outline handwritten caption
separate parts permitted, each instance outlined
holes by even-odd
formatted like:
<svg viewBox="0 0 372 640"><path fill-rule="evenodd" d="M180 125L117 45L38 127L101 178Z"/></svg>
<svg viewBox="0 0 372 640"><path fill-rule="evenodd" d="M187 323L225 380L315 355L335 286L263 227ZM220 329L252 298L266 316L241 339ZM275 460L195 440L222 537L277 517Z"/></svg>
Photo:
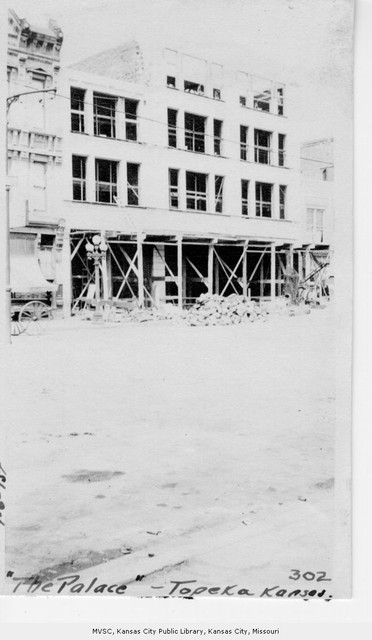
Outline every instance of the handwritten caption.
<svg viewBox="0 0 372 640"><path fill-rule="evenodd" d="M324 586L317 583L331 582L325 571L301 571L297 569L291 569L287 579L294 581L301 581L301 585L293 585L294 589L277 585L271 585L257 591L245 586L241 586L237 584L218 586L211 586L199 584L197 580L170 581L164 585L150 585L150 589L154 590L154 595L161 595L161 597L181 597L190 599L202 595L267 598L299 598L305 600L314 599L331 600L333 596ZM14 583L13 593L34 594L38 592L38 595L53 593L66 595L71 594L96 594L137 595L131 592L133 583L126 583L111 584L100 582L99 578L95 577L88 583L83 582L79 574L64 575L46 583L37 577L15 577L13 572L8 572L7 577L12 579ZM139 582L145 579L145 575L138 575L135 582ZM302 581L314 583L305 588Z"/></svg>

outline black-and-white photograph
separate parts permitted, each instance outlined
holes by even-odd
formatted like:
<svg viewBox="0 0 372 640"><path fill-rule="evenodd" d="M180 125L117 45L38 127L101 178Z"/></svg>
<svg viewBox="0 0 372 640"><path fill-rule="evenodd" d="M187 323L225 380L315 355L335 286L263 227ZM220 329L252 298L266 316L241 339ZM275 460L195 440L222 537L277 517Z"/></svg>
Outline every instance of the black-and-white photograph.
<svg viewBox="0 0 372 640"><path fill-rule="evenodd" d="M5 530L3 594L19 596L84 596L330 600L351 597L350 468L353 86L353 1L347 0L7 0L6 211L2 223L7 250L1 252L6 274L4 340L8 354L5 445L0 460L0 528Z"/></svg>

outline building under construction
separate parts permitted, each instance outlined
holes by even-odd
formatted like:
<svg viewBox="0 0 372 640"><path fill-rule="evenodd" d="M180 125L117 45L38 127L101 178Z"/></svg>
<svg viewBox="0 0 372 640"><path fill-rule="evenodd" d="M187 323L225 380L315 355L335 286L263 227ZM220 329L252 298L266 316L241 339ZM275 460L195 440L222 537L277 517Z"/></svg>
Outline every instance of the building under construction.
<svg viewBox="0 0 372 640"><path fill-rule="evenodd" d="M31 145L40 137L43 185L33 191L38 200L23 193L24 203L14 201L12 219L18 221L19 229L39 229L39 263L46 277L57 286L57 301L68 315L94 296L95 272L85 246L98 233L108 247L100 263L100 296L115 305L131 303L147 306L171 303L183 306L193 303L200 294L207 292L225 295L235 293L258 299L282 296L293 272L303 281L318 269L311 261L312 250L328 250L329 238L323 235L317 245L306 236L306 207L301 179L300 146L296 130L296 89L281 82L257 76L245 68L234 69L220 61L214 61L172 49L132 41L118 48L103 52L62 71L55 100L43 99L42 109L56 111L60 137L53 139L35 130ZM46 238L51 259L46 265L40 258ZM48 79L47 73L34 65L33 73ZM50 154L49 145L58 146L57 158ZM44 35L46 49L52 37L56 32ZM44 178L54 168L53 183ZM33 164L41 159L29 150ZM58 167L60 152L64 160Z"/></svg>

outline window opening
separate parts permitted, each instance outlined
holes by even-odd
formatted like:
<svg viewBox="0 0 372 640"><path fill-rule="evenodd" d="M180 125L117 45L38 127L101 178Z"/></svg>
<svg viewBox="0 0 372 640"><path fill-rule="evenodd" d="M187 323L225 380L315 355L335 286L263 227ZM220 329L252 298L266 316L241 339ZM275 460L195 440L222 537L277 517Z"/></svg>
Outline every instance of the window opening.
<svg viewBox="0 0 372 640"><path fill-rule="evenodd" d="M222 213L223 209L223 188L224 178L221 176L215 176L215 209L216 213Z"/></svg>
<svg viewBox="0 0 372 640"><path fill-rule="evenodd" d="M174 88L176 88L176 78L173 76L167 76L167 87Z"/></svg>
<svg viewBox="0 0 372 640"><path fill-rule="evenodd" d="M127 163L127 199L128 205L135 206L139 206L139 164Z"/></svg>
<svg viewBox="0 0 372 640"><path fill-rule="evenodd" d="M255 130L255 162L263 164L270 164L270 154L271 150L270 146L271 138L271 133L265 131L259 130Z"/></svg>
<svg viewBox="0 0 372 640"><path fill-rule="evenodd" d="M73 200L82 201L86 201L86 158L79 156L72 156L72 166L73 188Z"/></svg>
<svg viewBox="0 0 372 640"><path fill-rule="evenodd" d="M307 208L307 230L311 235L312 241L317 242L324 242L324 209Z"/></svg>
<svg viewBox="0 0 372 640"><path fill-rule="evenodd" d="M279 189L279 218L283 220L286 218L286 195L287 187L280 184Z"/></svg>
<svg viewBox="0 0 372 640"><path fill-rule="evenodd" d="M172 109L168 109L168 146L176 148L177 146L177 111Z"/></svg>
<svg viewBox="0 0 372 640"><path fill-rule="evenodd" d="M179 171L176 169L169 169L169 200L170 208L179 209L179 186L178 188Z"/></svg>
<svg viewBox="0 0 372 640"><path fill-rule="evenodd" d="M138 101L129 99L125 99L125 123L126 139L128 140L137 141L137 115Z"/></svg>
<svg viewBox="0 0 372 640"><path fill-rule="evenodd" d="M184 91L186 92L195 94L200 95L204 95L204 86L203 84L199 84L194 82L185 80L184 83Z"/></svg>
<svg viewBox="0 0 372 640"><path fill-rule="evenodd" d="M219 100L221 100L221 93L220 89L214 88L213 89L213 98Z"/></svg>
<svg viewBox="0 0 372 640"><path fill-rule="evenodd" d="M85 129L84 109L85 95L85 90L71 87L70 93L71 103L71 131L77 132L84 133Z"/></svg>
<svg viewBox="0 0 372 640"><path fill-rule="evenodd" d="M94 128L94 135L98 136L102 136L110 138L115 138L116 134L115 118L116 102L117 98L109 96L97 94L93 94Z"/></svg>
<svg viewBox="0 0 372 640"><path fill-rule="evenodd" d="M272 95L271 86L271 81L261 78L256 77L252 77L253 101L254 108L258 110L270 112L270 107Z"/></svg>
<svg viewBox="0 0 372 640"><path fill-rule="evenodd" d="M272 184L262 183L256 183L255 188L256 194L256 216L261 217L272 217Z"/></svg>
<svg viewBox="0 0 372 640"><path fill-rule="evenodd" d="M214 154L219 156L220 154L221 156L222 140L222 121L214 119Z"/></svg>
<svg viewBox="0 0 372 640"><path fill-rule="evenodd" d="M241 125L240 128L240 159L246 161L248 158L248 127L246 126Z"/></svg>
<svg viewBox="0 0 372 640"><path fill-rule="evenodd" d="M284 115L284 85L281 85L277 86L277 105L278 115Z"/></svg>
<svg viewBox="0 0 372 640"><path fill-rule="evenodd" d="M242 178L241 183L241 195L242 211L242 215L247 216L248 216L248 199L249 181Z"/></svg>
<svg viewBox="0 0 372 640"><path fill-rule="evenodd" d="M247 100L245 96L239 96L239 102L241 106L246 106L247 104Z"/></svg>
<svg viewBox="0 0 372 640"><path fill-rule="evenodd" d="M117 196L117 163L109 160L97 159L95 167L96 187L96 201L106 203L114 203Z"/></svg>
<svg viewBox="0 0 372 640"><path fill-rule="evenodd" d="M192 210L207 211L207 175L205 174L190 172L186 172L186 208Z"/></svg>
<svg viewBox="0 0 372 640"><path fill-rule="evenodd" d="M188 150L198 152L205 153L205 118L194 114L185 113L185 145Z"/></svg>
<svg viewBox="0 0 372 640"><path fill-rule="evenodd" d="M286 136L283 134L278 133L278 165L281 166L285 166L285 146Z"/></svg>

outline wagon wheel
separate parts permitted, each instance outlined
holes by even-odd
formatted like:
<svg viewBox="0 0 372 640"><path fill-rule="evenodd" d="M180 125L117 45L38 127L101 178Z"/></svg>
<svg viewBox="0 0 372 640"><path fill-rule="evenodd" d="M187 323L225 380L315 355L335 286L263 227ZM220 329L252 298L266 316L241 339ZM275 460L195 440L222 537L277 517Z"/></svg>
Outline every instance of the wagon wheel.
<svg viewBox="0 0 372 640"><path fill-rule="evenodd" d="M30 301L24 305L20 311L18 320L22 326L25 325L24 331L30 335L38 335L44 332L51 317L51 310L45 303L38 301Z"/></svg>
<svg viewBox="0 0 372 640"><path fill-rule="evenodd" d="M21 322L20 317L19 311L18 310L16 311L12 311L11 314L11 335L13 336L17 336L24 332L26 328L27 324L25 322Z"/></svg>

